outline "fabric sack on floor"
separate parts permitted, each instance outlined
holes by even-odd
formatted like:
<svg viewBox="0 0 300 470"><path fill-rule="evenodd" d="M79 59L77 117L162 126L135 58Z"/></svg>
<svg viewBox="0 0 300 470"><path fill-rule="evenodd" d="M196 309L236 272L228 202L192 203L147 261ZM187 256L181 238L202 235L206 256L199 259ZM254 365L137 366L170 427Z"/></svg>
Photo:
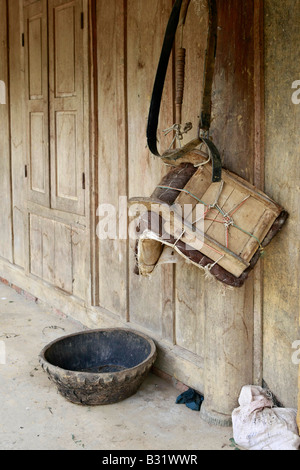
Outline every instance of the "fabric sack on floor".
<svg viewBox="0 0 300 470"><path fill-rule="evenodd" d="M275 407L270 393L266 390L260 387L254 386L245 386L242 390L239 399L240 407L234 410L232 415L234 439L237 445L247 450L298 450L300 446L300 439L296 419L297 415L297 411L293 409Z"/></svg>

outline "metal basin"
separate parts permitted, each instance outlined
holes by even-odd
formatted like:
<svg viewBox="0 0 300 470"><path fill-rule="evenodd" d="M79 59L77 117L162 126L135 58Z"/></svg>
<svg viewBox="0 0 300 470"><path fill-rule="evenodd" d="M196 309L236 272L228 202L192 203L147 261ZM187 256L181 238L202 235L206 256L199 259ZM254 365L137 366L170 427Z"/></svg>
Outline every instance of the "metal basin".
<svg viewBox="0 0 300 470"><path fill-rule="evenodd" d="M136 331L125 329L103 329L86 331L64 337L53 342L44 348L39 357L40 363L52 382L54 382L62 396L73 403L87 406L113 404L121 401L135 394L147 376L156 359L157 354L155 344L152 339Z"/></svg>

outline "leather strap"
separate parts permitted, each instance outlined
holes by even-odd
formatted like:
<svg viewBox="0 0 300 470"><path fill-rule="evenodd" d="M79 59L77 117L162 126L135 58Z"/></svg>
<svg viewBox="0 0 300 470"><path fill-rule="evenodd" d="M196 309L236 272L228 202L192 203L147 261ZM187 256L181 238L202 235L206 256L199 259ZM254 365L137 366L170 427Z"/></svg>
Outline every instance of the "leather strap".
<svg viewBox="0 0 300 470"><path fill-rule="evenodd" d="M151 153L159 157L161 156L157 148L157 131L162 97L167 71L174 43L179 22L182 4L182 0L176 0L170 17L165 35L164 42L160 58L155 81L153 91L148 120L147 136L148 144Z"/></svg>
<svg viewBox="0 0 300 470"><path fill-rule="evenodd" d="M213 168L213 182L217 182L221 181L222 169L221 157L216 147L211 140L201 134L209 132L211 121L211 100L214 70L217 44L217 13L216 0L208 0L209 8L209 21L208 44L206 53L204 79L204 87L200 117L198 137L180 149L177 149L161 156L157 147L157 133L162 97L167 71L180 19L186 17L188 7L190 2L185 0L176 0L168 23L158 67L152 95L148 120L147 133L148 146L152 154L167 160L176 160L197 147L200 143L204 143L208 148L212 160Z"/></svg>
<svg viewBox="0 0 300 470"><path fill-rule="evenodd" d="M215 67L215 63L217 47L218 16L217 8L216 4L216 0L208 0L209 16L208 44L206 54L204 72L204 88L202 102L202 107L200 121L199 126L200 130L209 131L211 123L211 104L212 90Z"/></svg>

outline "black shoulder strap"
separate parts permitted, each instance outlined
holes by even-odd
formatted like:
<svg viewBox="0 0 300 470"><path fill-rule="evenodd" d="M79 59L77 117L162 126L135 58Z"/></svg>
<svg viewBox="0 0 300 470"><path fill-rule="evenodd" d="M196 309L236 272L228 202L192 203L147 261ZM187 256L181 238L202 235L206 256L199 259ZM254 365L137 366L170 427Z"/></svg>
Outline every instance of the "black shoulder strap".
<svg viewBox="0 0 300 470"><path fill-rule="evenodd" d="M216 0L208 0L209 8L209 22L208 43L205 62L204 85L201 114L200 112L199 133L198 138L193 140L193 148L196 148L202 142L207 145L210 154L212 158L213 170L213 182L217 182L221 180L222 170L221 157L215 145L208 139L202 136L202 131L208 132L211 122L211 100L213 79L217 42L217 13ZM167 71L175 39L183 4L187 7L189 3L184 0L176 0L169 20L165 36L154 85L149 114L147 130L147 136L148 146L152 154L161 157L157 147L157 131L162 97ZM168 152L168 156L163 156L163 158L175 159L180 158L191 150L191 142L185 146L172 152Z"/></svg>
<svg viewBox="0 0 300 470"><path fill-rule="evenodd" d="M149 148L152 154L160 157L160 154L157 148L157 131L162 97L167 71L173 47L179 22L182 4L182 0L176 0L168 24L165 36L154 85L148 120L147 137Z"/></svg>

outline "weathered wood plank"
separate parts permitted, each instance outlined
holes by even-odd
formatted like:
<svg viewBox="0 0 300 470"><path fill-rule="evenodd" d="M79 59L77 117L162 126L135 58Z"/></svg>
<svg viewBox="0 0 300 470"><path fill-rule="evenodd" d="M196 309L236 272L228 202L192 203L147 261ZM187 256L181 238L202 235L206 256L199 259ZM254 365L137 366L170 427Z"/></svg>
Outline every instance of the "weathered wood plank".
<svg viewBox="0 0 300 470"><path fill-rule="evenodd" d="M137 0L128 0L127 27L128 105L128 156L129 197L140 196L150 196L159 182L166 169L160 160L151 156L147 147L146 134L147 121L152 91L164 35L172 5L170 0L160 0L141 2ZM140 278L133 274L135 261L132 251L129 266L130 320L145 327L154 332L166 335L169 341L173 343L173 269L171 265L156 270L151 279ZM158 135L160 146L165 150L166 141L163 137L162 131L174 124L173 106L172 67L170 66L165 88Z"/></svg>
<svg viewBox="0 0 300 470"><path fill-rule="evenodd" d="M55 261L54 265L55 273L55 277L54 282L56 287L58 287L64 291L72 294L73 286L73 271L72 248L72 230L70 226L56 222L54 227L55 247Z"/></svg>
<svg viewBox="0 0 300 470"><path fill-rule="evenodd" d="M299 284L300 249L299 232L300 216L299 193L299 147L300 105L293 104L292 97L293 92L292 85L299 77L299 64L297 63L300 52L299 30L300 24L300 1L287 0L284 4L271 0L265 0L265 72L266 94L265 104L266 108L265 145L265 187L268 194L285 207L290 214L289 221L281 232L267 249L264 259L264 276L263 280L264 298L263 309L264 379L283 405L289 407L297 407L298 366L291 361L291 346L293 342L300 339L299 318L300 305ZM286 15L291 7L294 14Z"/></svg>
<svg viewBox="0 0 300 470"><path fill-rule="evenodd" d="M261 190L265 190L265 92L264 59L264 0L254 0L254 7L254 80L255 94L254 92L255 108L255 143L254 166L254 185ZM263 261L260 259L254 270L254 342L253 351L254 349L253 371L253 383L259 385L262 383L263 371L263 297L263 278L264 272L263 265Z"/></svg>
<svg viewBox="0 0 300 470"><path fill-rule="evenodd" d="M8 2L9 16L9 36L10 48L9 55L10 77L10 113L11 135L11 162L12 184L13 211L14 251L14 263L21 267L25 268L25 249L24 240L25 236L24 211L25 200L24 195L26 191L24 169L25 165L24 126L25 115L24 104L24 50L21 46L20 38L23 31L23 15L22 0L12 2Z"/></svg>
<svg viewBox="0 0 300 470"><path fill-rule="evenodd" d="M55 243L55 222L51 220L46 218L41 218L42 228L42 278L46 281L55 286L55 252L56 248Z"/></svg>
<svg viewBox="0 0 300 470"><path fill-rule="evenodd" d="M94 190L90 191L89 204L89 210L87 210L90 222L90 280L91 284L90 299L91 305L95 306L99 306L99 241L96 232L97 221L95 216L99 202L99 174L98 170L99 152L99 113L98 100L99 96L98 85L98 63L97 59L98 53L97 7L98 3L97 0L88 0L88 7L89 29L88 33L89 41L88 54L90 64L88 78L89 85L88 89L89 103L89 151L88 168L90 185Z"/></svg>
<svg viewBox="0 0 300 470"><path fill-rule="evenodd" d="M176 344L187 350L192 352L198 356L204 357L205 337L205 292L202 288L203 275L201 271L195 268L191 265L186 265L183 260L176 267Z"/></svg>
<svg viewBox="0 0 300 470"><path fill-rule="evenodd" d="M90 296L91 281L90 276L90 260L89 241L87 235L87 231L76 227L77 228L72 227L72 264L73 276L72 281L73 287L72 291L73 295L83 300L89 300Z"/></svg>
<svg viewBox="0 0 300 470"><path fill-rule="evenodd" d="M42 219L34 214L29 214L29 240L30 242L29 255L30 273L42 279L43 277L43 249L42 226Z"/></svg>
<svg viewBox="0 0 300 470"><path fill-rule="evenodd" d="M8 74L8 47L7 16L7 4L6 0L1 0L0 7L0 79L4 84L5 104L0 104L0 121L1 125L0 136L0 173L1 177L0 194L1 201L0 222L1 243L0 246L0 255L11 262L13 261L12 240L12 218L11 195L10 152L10 128L9 124L10 114L10 104Z"/></svg>
<svg viewBox="0 0 300 470"><path fill-rule="evenodd" d="M110 204L115 214L117 232L114 240L108 239L99 241L99 286L100 306L126 319L128 307L127 288L127 239L126 235L127 215L126 199L127 195L127 129L126 88L126 73L125 2L118 0L108 2L102 0L97 2L97 7L98 85L98 113L99 125L98 129L99 157L98 175L99 179L98 190L98 204ZM125 197L125 207L120 207L119 196ZM121 213L125 210L125 219L120 220ZM124 233L121 240L119 236L120 230ZM103 219L97 219L98 223Z"/></svg>
<svg viewBox="0 0 300 470"><path fill-rule="evenodd" d="M254 134L253 110L254 104L254 84L253 80L254 72L253 21L253 14L254 10L253 1L244 2L242 9L239 0L231 0L225 3L219 0L217 3L219 15L219 32L214 86L213 109L212 136L220 151L226 168L252 183L253 182Z"/></svg>
<svg viewBox="0 0 300 470"><path fill-rule="evenodd" d="M202 271L190 264L183 262L176 266L175 310L176 344L195 353L204 358L205 292L205 283ZM199 120L203 86L204 66L204 61L207 38L207 26L208 16L205 9L198 10L198 2L191 2L184 31L183 45L186 49L186 75L182 115L183 123L192 122L193 129L184 139L185 144L197 136L197 132ZM199 176L201 184L211 186L211 177L204 168L203 176ZM188 204L193 203L189 197L182 194L178 199ZM178 34L177 47L180 47L180 36Z"/></svg>
<svg viewBox="0 0 300 470"><path fill-rule="evenodd" d="M213 101L213 117L211 135L223 158L224 167L250 182L253 183L254 125L254 56L253 19L254 5L252 0L241 4L238 0L225 1L217 0L219 20L218 39ZM205 358L206 382L205 386L206 404L203 410L203 415L208 409L208 416L213 416L213 412L217 407L222 420L222 414L231 416L232 409L236 406L241 387L246 383L252 383L253 345L253 281L251 275L246 284L240 289L228 290L215 283L207 286L205 297L206 313L206 339ZM218 384L222 383L226 392L226 400L221 403L216 388ZM221 367L216 367L219 358L223 358Z"/></svg>

